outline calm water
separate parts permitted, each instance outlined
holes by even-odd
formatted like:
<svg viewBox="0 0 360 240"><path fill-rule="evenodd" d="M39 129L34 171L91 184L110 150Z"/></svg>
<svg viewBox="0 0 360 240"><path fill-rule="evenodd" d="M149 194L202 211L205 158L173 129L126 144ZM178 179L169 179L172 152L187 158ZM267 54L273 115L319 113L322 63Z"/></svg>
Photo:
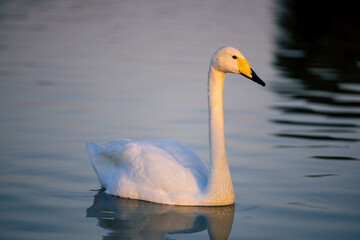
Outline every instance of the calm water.
<svg viewBox="0 0 360 240"><path fill-rule="evenodd" d="M360 83L359 18L355 8L349 5L312 5L311 9L302 1L163 1L159 0L149 1L14 1L0 1L0 239L210 239L275 239L360 239ZM228 158L236 194L236 206L214 208L169 206L113 197L102 193L85 151L86 141L100 142L120 138L141 139L170 138L187 144L203 158L208 160L208 140L206 82L208 66L212 53L221 45L233 45L242 51L260 77L268 83L265 89L239 76L228 75L224 90L225 124Z"/></svg>

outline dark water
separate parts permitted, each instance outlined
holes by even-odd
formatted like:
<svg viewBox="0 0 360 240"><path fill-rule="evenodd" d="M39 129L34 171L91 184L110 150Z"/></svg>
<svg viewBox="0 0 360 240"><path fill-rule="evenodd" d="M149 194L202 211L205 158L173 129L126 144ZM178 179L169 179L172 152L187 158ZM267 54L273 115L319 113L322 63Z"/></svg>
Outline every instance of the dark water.
<svg viewBox="0 0 360 240"><path fill-rule="evenodd" d="M318 1L310 5L305 1L160 1L0 1L0 239L210 239L360 239L360 56L358 27L360 23L356 7L346 1L339 4ZM85 141L98 142L121 138L139 139L170 138L187 144L204 159L208 158L208 140L206 84L208 64L213 51L223 45L233 45L241 50L260 77L268 83L265 89L234 75L227 76L224 92L225 122L227 153L236 194L236 206L214 208L168 206L108 196L101 191L85 151Z"/></svg>

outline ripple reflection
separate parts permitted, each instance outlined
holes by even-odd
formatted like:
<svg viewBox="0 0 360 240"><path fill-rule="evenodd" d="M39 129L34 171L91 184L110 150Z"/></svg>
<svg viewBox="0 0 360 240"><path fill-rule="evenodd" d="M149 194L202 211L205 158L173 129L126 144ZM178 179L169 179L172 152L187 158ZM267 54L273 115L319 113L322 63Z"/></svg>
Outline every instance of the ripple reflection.
<svg viewBox="0 0 360 240"><path fill-rule="evenodd" d="M210 239L227 239L231 231L235 209L234 205L222 207L184 207L159 204L142 201L120 198L106 194L101 189L94 197L94 202L92 206L87 209L87 217L98 218L98 225L103 228L111 231L103 239L165 239L167 234L186 234L199 232L207 229Z"/></svg>
<svg viewBox="0 0 360 240"><path fill-rule="evenodd" d="M290 147L303 146L331 146L335 141L337 146L345 144L342 149L356 149L350 144L356 144L360 139L359 135L360 103L360 70L359 66L360 52L360 34L357 30L360 20L359 15L345 4L337 4L330 2L317 1L311 4L311 9L306 1L296 0L281 0L276 14L279 31L276 41L278 47L275 53L275 64L284 77L275 83L273 89L281 100L273 108L280 114L277 118L269 121L281 127L272 135L281 138L291 140ZM322 153L322 160L334 160L335 149L329 149L332 153ZM342 160L349 159L354 159L354 151L348 151L340 154ZM286 148L288 144L280 144L281 147ZM315 156L311 158L320 159ZM322 16L318 17L321 11Z"/></svg>

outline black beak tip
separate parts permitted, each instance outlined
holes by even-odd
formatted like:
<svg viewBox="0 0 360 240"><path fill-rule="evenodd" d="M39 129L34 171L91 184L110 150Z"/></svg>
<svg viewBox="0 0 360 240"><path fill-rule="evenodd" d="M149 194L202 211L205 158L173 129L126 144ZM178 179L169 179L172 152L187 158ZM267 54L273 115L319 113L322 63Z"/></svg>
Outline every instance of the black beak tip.
<svg viewBox="0 0 360 240"><path fill-rule="evenodd" d="M266 83L257 76L257 74L252 70L254 69L251 69L252 75L252 77L250 78L247 76L243 74L242 75L246 77L255 82L264 87L266 86Z"/></svg>

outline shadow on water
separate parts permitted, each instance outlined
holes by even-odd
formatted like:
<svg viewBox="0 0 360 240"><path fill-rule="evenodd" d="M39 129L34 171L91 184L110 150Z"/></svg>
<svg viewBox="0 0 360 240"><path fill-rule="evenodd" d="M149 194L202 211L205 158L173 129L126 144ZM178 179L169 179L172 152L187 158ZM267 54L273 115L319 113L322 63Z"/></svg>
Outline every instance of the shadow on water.
<svg viewBox="0 0 360 240"><path fill-rule="evenodd" d="M270 120L275 124L283 127L274 136L286 139L309 141L313 143L333 143L350 144L360 141L358 134L360 114L360 33L358 29L360 18L354 1L343 1L340 5L336 2L322 1L282 0L278 2L277 23L279 27L279 35L276 40L278 47L275 53L275 64L285 78L274 83L274 90L281 98L281 102L272 107L281 113L278 118ZM326 156L332 159L337 158L332 156Z"/></svg>
<svg viewBox="0 0 360 240"><path fill-rule="evenodd" d="M215 207L186 207L166 205L159 204L136 200L121 198L105 194L102 189L95 195L93 205L87 209L87 217L98 219L98 225L103 228L112 231L102 239L166 239L167 234L186 234L200 232L207 229L210 239L227 239L231 231L234 215L235 206Z"/></svg>

